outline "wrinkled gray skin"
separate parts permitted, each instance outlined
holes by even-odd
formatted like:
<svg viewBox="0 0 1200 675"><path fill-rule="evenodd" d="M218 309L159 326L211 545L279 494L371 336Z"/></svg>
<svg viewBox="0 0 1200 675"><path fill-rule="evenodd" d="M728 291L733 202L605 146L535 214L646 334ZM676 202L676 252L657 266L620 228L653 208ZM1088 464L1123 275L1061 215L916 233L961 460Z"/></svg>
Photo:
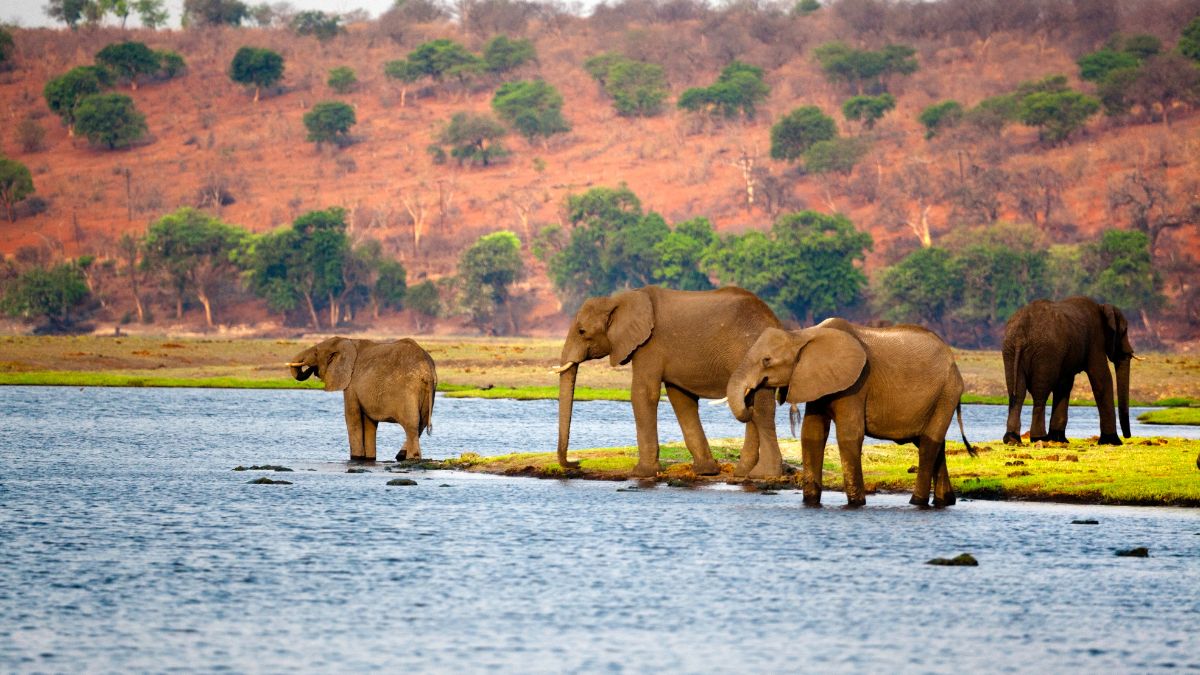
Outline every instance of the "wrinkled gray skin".
<svg viewBox="0 0 1200 675"><path fill-rule="evenodd" d="M1058 302L1039 300L1022 307L1007 322L1003 348L1003 357L1009 400L1009 413L1004 443L1021 444L1020 421L1021 410L1027 391L1033 400L1030 441L1052 441L1065 442L1069 400L1076 374L1086 371L1100 417L1100 444L1121 445L1123 441L1117 436L1112 377L1108 365L1109 360L1115 365L1118 403L1122 431L1125 438L1130 438L1129 407L1130 364L1134 353L1129 341L1127 321L1118 308L1083 297L1074 297ZM1045 426L1045 404L1053 394L1049 432Z"/></svg>
<svg viewBox="0 0 1200 675"><path fill-rule="evenodd" d="M770 309L754 294L739 288L729 287L711 291L678 291L653 286L587 300L576 314L565 339L560 361L558 457L561 466L575 468L579 464L566 460L578 363L608 356L612 365L632 364L631 395L640 458L632 474L637 477L654 477L660 469L657 427L657 409L663 384L680 425L698 475L719 474L720 466L713 458L698 415L698 399L724 397L726 382L748 348L764 329L781 325ZM736 474L766 477L782 475L782 460L775 433L773 391L764 390L755 397L751 411L742 421L749 422Z"/></svg>
<svg viewBox="0 0 1200 675"><path fill-rule="evenodd" d="M293 378L302 381L314 374L324 382L325 391L343 391L351 461L374 461L376 457L376 435L378 422L400 423L406 434L406 441L396 456L397 460L421 458L419 435L426 430L432 431L431 418L437 381L435 366L429 354L411 339L380 343L368 340L332 337L297 354L289 365Z"/></svg>
<svg viewBox="0 0 1200 675"><path fill-rule="evenodd" d="M945 461L945 436L963 392L963 382L949 347L934 333L917 326L870 328L831 318L814 327L796 331L768 329L758 338L728 382L727 395L731 411L739 420L747 418L747 401L764 388L778 387L781 398L792 404L806 403L802 425L803 481L804 502L819 505L823 487L821 470L831 422L835 423L847 498L851 507L866 504L861 462L864 436L918 445L919 453L918 473L911 503L926 506L935 474L934 506L947 506L956 502Z"/></svg>

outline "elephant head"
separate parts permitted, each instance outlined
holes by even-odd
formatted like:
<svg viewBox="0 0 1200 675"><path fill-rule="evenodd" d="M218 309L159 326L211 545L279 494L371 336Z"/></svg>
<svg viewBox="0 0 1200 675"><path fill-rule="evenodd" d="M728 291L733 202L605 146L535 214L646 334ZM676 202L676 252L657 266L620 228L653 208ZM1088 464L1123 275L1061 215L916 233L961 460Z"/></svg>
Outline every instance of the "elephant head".
<svg viewBox="0 0 1200 675"><path fill-rule="evenodd" d="M866 364L866 352L857 339L842 330L819 326L791 333L774 327L766 329L746 354L737 370L731 375L727 387L727 399L732 412L739 421L748 422L752 414L750 398L754 390L762 386L780 388L780 399L794 404L806 402L848 389L857 382Z"/></svg>
<svg viewBox="0 0 1200 675"><path fill-rule="evenodd" d="M629 361L637 348L649 339L654 326L654 313L652 303L646 293L636 290L587 300L576 314L565 339L557 371L560 376L558 444L557 448L559 464L565 468L576 468L578 463L566 460L576 380L579 362L608 356L612 365L617 366Z"/></svg>
<svg viewBox="0 0 1200 675"><path fill-rule="evenodd" d="M294 378L299 381L304 381L314 374L324 382L324 390L329 391L339 391L347 389L352 376L357 355L356 345L353 340L335 336L326 340L297 354L288 365Z"/></svg>
<svg viewBox="0 0 1200 675"><path fill-rule="evenodd" d="M1116 376L1118 409L1124 438L1130 438L1129 405L1130 364L1135 355L1128 337L1128 324L1122 312L1116 306L1105 304L1100 307L1102 314L1106 356L1115 365Z"/></svg>

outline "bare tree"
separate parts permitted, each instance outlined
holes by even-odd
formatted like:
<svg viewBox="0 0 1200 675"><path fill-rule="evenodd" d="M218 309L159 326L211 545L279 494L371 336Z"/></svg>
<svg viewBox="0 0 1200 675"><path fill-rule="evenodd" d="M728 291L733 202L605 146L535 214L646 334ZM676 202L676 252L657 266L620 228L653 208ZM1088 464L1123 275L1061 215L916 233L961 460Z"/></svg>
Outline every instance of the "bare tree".
<svg viewBox="0 0 1200 675"><path fill-rule="evenodd" d="M420 241L426 230L426 220L429 214L428 196L426 192L426 186L423 182L415 188L400 191L399 198L410 218L412 224L413 244L414 255L419 254L420 248Z"/></svg>
<svg viewBox="0 0 1200 675"><path fill-rule="evenodd" d="M1123 214L1132 227L1147 234L1150 239L1150 255L1156 257L1159 237L1166 231L1200 223L1200 190L1194 182L1185 188L1187 195L1181 198L1177 193L1173 193L1167 182L1165 172L1144 172L1139 168L1110 183L1108 191L1108 207L1114 215Z"/></svg>
<svg viewBox="0 0 1200 675"><path fill-rule="evenodd" d="M933 243L931 226L929 218L931 210L941 197L942 188L932 170L928 159L912 158L906 162L887 181L888 189L880 208L880 215L885 224L901 224L908 228L920 243L922 247L931 247Z"/></svg>
<svg viewBox="0 0 1200 675"><path fill-rule="evenodd" d="M1062 195L1067 185L1067 179L1060 173L1048 165L1037 165L1012 172L1006 191L1011 200L1012 206L1021 216L1043 230L1049 223L1052 213L1063 205Z"/></svg>

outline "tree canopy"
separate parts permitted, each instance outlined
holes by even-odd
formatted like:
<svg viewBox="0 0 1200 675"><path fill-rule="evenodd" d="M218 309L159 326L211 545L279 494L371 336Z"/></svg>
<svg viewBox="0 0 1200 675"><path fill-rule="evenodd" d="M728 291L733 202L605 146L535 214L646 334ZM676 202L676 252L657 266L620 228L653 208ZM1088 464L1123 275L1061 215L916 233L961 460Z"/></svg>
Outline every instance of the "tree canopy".
<svg viewBox="0 0 1200 675"><path fill-rule="evenodd" d="M551 85L542 80L507 82L496 91L491 104L497 115L530 141L569 131L571 127L562 116L561 111L563 100L561 94Z"/></svg>
<svg viewBox="0 0 1200 675"><path fill-rule="evenodd" d="M316 142L318 146L326 142L341 145L347 144L349 137L349 130L356 122L355 110L348 104L338 101L324 101L316 104L307 112L303 116L303 122L308 132L307 140Z"/></svg>
<svg viewBox="0 0 1200 675"><path fill-rule="evenodd" d="M95 144L104 146L111 150L130 146L142 138L147 132L145 116L137 110L132 99L124 94L110 93L89 95L80 102L75 112L75 129Z"/></svg>
<svg viewBox="0 0 1200 675"><path fill-rule="evenodd" d="M485 43L481 54L487 71L497 75L509 72L537 59L536 49L532 41L527 39L511 39L503 35L496 35Z"/></svg>
<svg viewBox="0 0 1200 675"><path fill-rule="evenodd" d="M236 82L248 86L253 86L255 91L254 101L258 101L260 97L260 90L264 87L272 86L282 78L284 70L284 61L281 55L269 49L243 46L236 53L231 63L229 74L231 79Z"/></svg>
<svg viewBox="0 0 1200 675"><path fill-rule="evenodd" d="M27 320L44 322L43 330L50 332L70 331L84 316L89 307L90 293L82 270L76 262L65 262L49 268L36 267L21 274L9 285L0 301L0 307L9 315Z"/></svg>
<svg viewBox="0 0 1200 675"><path fill-rule="evenodd" d="M836 136L836 127L833 119L826 115L817 106L802 106L791 111L772 126L770 134L771 140L770 155L773 159L785 161L794 161L802 156L814 143L831 139Z"/></svg>
<svg viewBox="0 0 1200 675"><path fill-rule="evenodd" d="M869 130L888 112L894 109L896 105L895 97L886 92L877 96L869 96L861 95L852 97L844 102L842 108L843 115L849 120L861 121L865 129Z"/></svg>
<svg viewBox="0 0 1200 675"><path fill-rule="evenodd" d="M5 207L9 222L15 222L15 205L35 192L30 170L21 162L0 156L0 201Z"/></svg>
<svg viewBox="0 0 1200 675"><path fill-rule="evenodd" d="M771 89L764 81L764 70L738 61L734 61L723 69L714 85L687 89L681 94L677 102L679 108L693 112L701 112L709 115L730 118L742 116L752 120L755 115L758 104L765 100Z"/></svg>
<svg viewBox="0 0 1200 675"><path fill-rule="evenodd" d="M523 276L524 268L520 253L521 242L513 232L501 231L482 236L461 254L458 264L457 275L462 305L469 313L474 324L478 327L493 333L514 333L516 328L509 301L511 294L511 286ZM502 320L508 325L498 326L497 322Z"/></svg>
<svg viewBox="0 0 1200 675"><path fill-rule="evenodd" d="M250 7L239 0L184 0L181 24L185 27L210 25L211 26L226 25L237 26L250 16Z"/></svg>
<svg viewBox="0 0 1200 675"><path fill-rule="evenodd" d="M499 121L490 115L460 112L454 115L438 136L439 144L451 147L450 155L456 159L459 164L479 164L485 167L510 154L500 141L508 132Z"/></svg>
<svg viewBox="0 0 1200 675"><path fill-rule="evenodd" d="M137 77L147 75L151 75L159 71L161 65L160 56L143 43L134 41L108 44L96 54L96 61L116 72L118 76L129 81L133 89L137 90Z"/></svg>
<svg viewBox="0 0 1200 675"><path fill-rule="evenodd" d="M603 88L606 94L611 98L618 113L623 116L646 117L658 114L668 93L665 71L660 65L630 59L619 54L609 52L590 57L583 66Z"/></svg>
<svg viewBox="0 0 1200 675"><path fill-rule="evenodd" d="M63 75L48 81L44 87L43 94L50 110L58 115L73 134L76 118L76 110L81 100L88 96L99 93L110 85L109 73L105 69L95 66L81 66L72 69Z"/></svg>
<svg viewBox="0 0 1200 675"><path fill-rule="evenodd" d="M321 42L327 42L346 30L341 26L341 17L336 14L315 10L306 10L297 13L290 22L290 27L297 35L306 36L314 36Z"/></svg>
<svg viewBox="0 0 1200 675"><path fill-rule="evenodd" d="M177 319L181 316L184 303L189 295L195 295L203 307L206 324L210 327L214 326L213 304L218 295L219 285L228 281L237 269L236 258L248 239L247 231L226 223L216 217L189 207L184 207L155 221L149 228L143 244L145 255L144 263L147 268L160 275L174 291L176 298Z"/></svg>

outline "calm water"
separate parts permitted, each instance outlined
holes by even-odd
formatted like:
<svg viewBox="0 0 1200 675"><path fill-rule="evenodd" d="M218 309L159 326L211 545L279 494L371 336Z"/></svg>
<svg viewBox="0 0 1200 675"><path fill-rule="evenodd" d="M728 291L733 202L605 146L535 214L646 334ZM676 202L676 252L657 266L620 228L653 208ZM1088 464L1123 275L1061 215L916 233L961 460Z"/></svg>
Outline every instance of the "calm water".
<svg viewBox="0 0 1200 675"><path fill-rule="evenodd" d="M768 496L731 489L615 491L619 484L480 477L447 472L412 473L419 486L386 488L389 473L347 474L339 463L347 454L339 397L318 392L30 388L0 387L0 671L329 670L705 671L808 670L1006 671L1200 669L1200 510L963 502L942 512L915 510L903 496L872 495L865 510L804 509L796 492ZM422 441L427 456L553 449L555 404L439 399L434 436ZM632 444L633 432L628 403L579 403L572 447ZM246 485L252 474L230 472L233 465L270 462L293 466L292 486ZM967 406L969 438L993 441L1003 433L1003 408ZM737 434L726 409L703 406L710 437ZM966 550L981 560L979 568L936 568L920 563ZM1095 435L1094 409L1071 410L1070 436ZM397 426L383 425L380 445L394 450L403 440ZM1149 559L1116 558L1114 549L1148 545ZM680 437L664 402L663 440ZM1137 434L1181 435L1185 429L1154 427ZM1070 525L1077 518L1096 518L1100 525ZM826 504L841 504L842 495L826 494Z"/></svg>

